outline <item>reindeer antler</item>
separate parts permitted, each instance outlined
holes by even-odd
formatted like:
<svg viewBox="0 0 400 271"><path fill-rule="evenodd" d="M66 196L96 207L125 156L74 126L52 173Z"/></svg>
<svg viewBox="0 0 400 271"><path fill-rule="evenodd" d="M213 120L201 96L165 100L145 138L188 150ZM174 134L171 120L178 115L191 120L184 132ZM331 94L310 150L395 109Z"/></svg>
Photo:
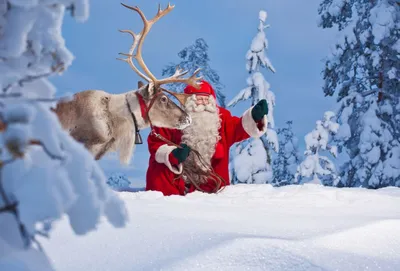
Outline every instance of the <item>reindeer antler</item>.
<svg viewBox="0 0 400 271"><path fill-rule="evenodd" d="M119 30L120 32L125 33L129 33L133 38L133 43L129 51L129 54L119 53L121 55L127 56L127 58L125 59L118 58L116 59L121 60L127 62L135 72L139 74L142 78L149 82L152 80L149 78L137 69L132 60L133 54L134 51L138 44L138 42L140 38L140 34L138 35L136 35L133 31L129 30Z"/></svg>
<svg viewBox="0 0 400 271"><path fill-rule="evenodd" d="M198 88L200 83L196 82L202 78L195 75L201 70L200 69L196 70L193 75L188 78L180 78L184 75L189 71L184 72L184 71L178 68L174 74L170 77L164 79L158 80L151 72L146 65L143 59L142 54L142 48L144 40L154 23L155 23L161 18L170 12L175 6L169 3L166 9L161 9L161 5L159 5L157 14L149 21L144 14L137 5L134 7L121 3L124 7L136 11L140 16L144 24L144 28L139 34L135 34L132 30L120 30L120 32L125 33L129 33L133 38L133 43L129 51L129 54L120 53L120 54L128 57L125 59L117 58L120 60L127 62L136 73L148 82L152 82L157 87L163 84L173 83L175 82L186 83L193 86ZM143 70L145 74L139 71L132 61L132 58L136 59L139 65ZM137 46L137 51L134 55L134 51Z"/></svg>
<svg viewBox="0 0 400 271"><path fill-rule="evenodd" d="M176 69L175 74L170 77L163 79L157 81L158 86L159 85L171 83L185 83L190 85L196 88L200 88L199 83L198 81L202 79L202 77L196 77L196 75L200 72L201 68L196 69L194 73L188 78L179 78L182 76L188 73L188 71L184 71L178 67Z"/></svg>

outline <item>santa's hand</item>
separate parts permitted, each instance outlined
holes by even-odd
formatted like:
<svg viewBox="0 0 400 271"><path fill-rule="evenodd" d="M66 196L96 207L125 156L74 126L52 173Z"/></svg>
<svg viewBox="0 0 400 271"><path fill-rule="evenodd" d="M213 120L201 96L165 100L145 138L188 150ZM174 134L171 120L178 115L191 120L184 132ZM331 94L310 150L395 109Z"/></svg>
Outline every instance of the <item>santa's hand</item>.
<svg viewBox="0 0 400 271"><path fill-rule="evenodd" d="M177 148L171 151L172 155L177 159L179 163L183 163L181 162L185 161L189 154L191 149L186 144L182 143L181 145L180 143L180 148Z"/></svg>
<svg viewBox="0 0 400 271"><path fill-rule="evenodd" d="M263 119L264 115L267 115L268 113L268 105L266 100L264 99L262 99L254 106L251 112L253 118L255 122L257 122Z"/></svg>

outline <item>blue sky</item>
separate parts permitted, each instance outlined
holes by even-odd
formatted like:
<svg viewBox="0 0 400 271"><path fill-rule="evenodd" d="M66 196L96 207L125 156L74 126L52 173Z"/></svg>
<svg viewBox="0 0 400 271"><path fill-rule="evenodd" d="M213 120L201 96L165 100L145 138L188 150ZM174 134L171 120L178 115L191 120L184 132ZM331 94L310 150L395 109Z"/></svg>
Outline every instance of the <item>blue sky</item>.
<svg viewBox="0 0 400 271"><path fill-rule="evenodd" d="M206 0L198 1L176 0L170 3L175 4L175 9L154 25L144 44L143 54L146 64L157 77L161 77L161 70L167 63L179 61L177 53L200 37L205 39L209 46L210 66L218 72L225 87L224 92L229 102L246 84L245 55L257 30L259 9L265 9L268 13L267 23L272 26L266 30L269 46L268 55L277 73L263 72L276 96L275 121L277 127L284 126L285 120L293 120L294 132L298 135L301 152L304 148L304 136L315 127L316 120L322 117L324 112L333 109L335 99L324 97L322 90L322 70L324 66L323 58L328 55L336 35L333 30L324 30L317 27L318 7L320 0L295 1L283 0L253 0L249 1L239 0ZM128 52L132 40L129 35L120 33L117 29L130 29L136 32L141 31L142 23L138 14L121 6L119 1L91 1L89 19L83 23L78 23L67 14L64 19L63 32L67 47L75 56L74 62L63 75L50 79L58 89L58 95L69 92L73 93L88 89L100 89L113 93L122 93L136 88L139 78L126 63L116 60L119 52ZM148 157L146 144L137 147L131 166L124 168L119 166L114 154L107 157L100 162L108 174L115 170L125 171L138 180L144 181ZM168 1L140 0L126 0L126 4L139 6L149 19L156 14L158 3L165 7ZM250 103L245 103L230 110L235 115L241 115ZM142 135L145 139L148 133L148 129Z"/></svg>

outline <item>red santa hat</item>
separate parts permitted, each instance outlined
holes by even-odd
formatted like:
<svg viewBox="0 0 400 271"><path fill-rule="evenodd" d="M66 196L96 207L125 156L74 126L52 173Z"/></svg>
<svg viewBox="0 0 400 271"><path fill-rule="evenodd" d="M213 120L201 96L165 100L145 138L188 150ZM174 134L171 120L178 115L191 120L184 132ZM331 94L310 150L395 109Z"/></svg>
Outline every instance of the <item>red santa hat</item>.
<svg viewBox="0 0 400 271"><path fill-rule="evenodd" d="M196 89L195 87L189 85L184 89L184 93L186 94L205 95L212 95L216 100L216 95L214 90L210 84L206 81L202 80L200 82L200 89Z"/></svg>

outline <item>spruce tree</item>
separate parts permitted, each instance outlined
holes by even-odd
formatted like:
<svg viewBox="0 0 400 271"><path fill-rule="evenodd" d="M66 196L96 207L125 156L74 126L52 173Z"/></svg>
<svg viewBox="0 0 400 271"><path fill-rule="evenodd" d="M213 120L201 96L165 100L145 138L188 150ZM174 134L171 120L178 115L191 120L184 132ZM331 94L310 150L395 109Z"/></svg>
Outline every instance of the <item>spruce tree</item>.
<svg viewBox="0 0 400 271"><path fill-rule="evenodd" d="M398 1L390 0L378 0L344 1L324 0L319 6L320 21L319 26L323 28L332 28L337 26L341 34L341 38L336 42L331 55L327 58L324 73L324 94L330 96L337 95L338 106L337 115L341 128L336 138L340 151L345 151L350 159L341 167L340 172L342 185L350 187L359 186L371 188L377 188L391 185L400 186L400 69L400 6Z"/></svg>

